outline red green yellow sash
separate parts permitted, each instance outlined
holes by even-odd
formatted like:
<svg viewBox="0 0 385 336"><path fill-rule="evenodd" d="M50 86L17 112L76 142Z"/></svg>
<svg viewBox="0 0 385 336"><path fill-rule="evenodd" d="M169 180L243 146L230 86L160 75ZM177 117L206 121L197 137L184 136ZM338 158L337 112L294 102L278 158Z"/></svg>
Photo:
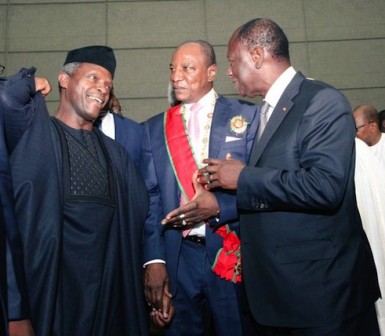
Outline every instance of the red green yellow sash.
<svg viewBox="0 0 385 336"><path fill-rule="evenodd" d="M184 119L180 112L181 108L181 104L171 108L165 113L164 121L165 139L166 146L170 160L177 182L182 193L186 200L187 201L192 199L195 193L192 181L192 177L198 167L193 154L186 131Z"/></svg>
<svg viewBox="0 0 385 336"><path fill-rule="evenodd" d="M167 110L164 117L164 127L165 141L167 150L173 171L180 189L186 201L191 200L195 193L192 181L192 177L198 167L194 157L186 131L186 128L183 116L181 113L181 104ZM227 224L216 229L216 233L223 237L223 247L218 251L215 262L212 267L213 271L220 277L235 283L241 282L241 265L240 242L235 232L230 229Z"/></svg>

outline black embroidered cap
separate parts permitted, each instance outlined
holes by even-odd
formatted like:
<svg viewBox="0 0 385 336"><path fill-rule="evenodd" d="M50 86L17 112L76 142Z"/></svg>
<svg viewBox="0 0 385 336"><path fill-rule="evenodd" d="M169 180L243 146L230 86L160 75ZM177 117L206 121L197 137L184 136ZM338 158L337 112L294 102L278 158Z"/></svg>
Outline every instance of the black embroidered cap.
<svg viewBox="0 0 385 336"><path fill-rule="evenodd" d="M116 59L112 48L105 46L88 46L69 51L65 60L64 65L75 62L79 62L90 63L98 65L103 67L109 71L114 78L114 74L116 67Z"/></svg>

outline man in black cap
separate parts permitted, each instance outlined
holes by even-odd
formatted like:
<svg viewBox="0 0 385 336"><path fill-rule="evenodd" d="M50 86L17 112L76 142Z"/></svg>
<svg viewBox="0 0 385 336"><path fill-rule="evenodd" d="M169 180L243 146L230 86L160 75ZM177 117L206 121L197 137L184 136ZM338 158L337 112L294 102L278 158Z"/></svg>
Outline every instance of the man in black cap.
<svg viewBox="0 0 385 336"><path fill-rule="evenodd" d="M70 51L58 78L60 93L60 102L55 117L49 117L41 91L46 89L47 83L34 76L35 68L25 69L3 81L0 87L0 106L5 116L5 131L10 157L15 194L17 218L22 241L32 323L36 336L65 336L148 335L147 315L142 287L141 244L142 224L146 218L148 204L146 188L123 146L101 133L93 124L102 109L109 99L116 63L112 49L104 46L91 46Z"/></svg>

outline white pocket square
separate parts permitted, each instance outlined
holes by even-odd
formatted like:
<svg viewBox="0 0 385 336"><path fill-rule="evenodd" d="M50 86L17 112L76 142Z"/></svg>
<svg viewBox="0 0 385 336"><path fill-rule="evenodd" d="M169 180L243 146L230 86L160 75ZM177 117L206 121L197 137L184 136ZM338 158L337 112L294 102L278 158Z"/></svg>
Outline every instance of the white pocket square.
<svg viewBox="0 0 385 336"><path fill-rule="evenodd" d="M241 140L243 138L234 137L230 136L226 136L225 141L226 143L229 142Z"/></svg>

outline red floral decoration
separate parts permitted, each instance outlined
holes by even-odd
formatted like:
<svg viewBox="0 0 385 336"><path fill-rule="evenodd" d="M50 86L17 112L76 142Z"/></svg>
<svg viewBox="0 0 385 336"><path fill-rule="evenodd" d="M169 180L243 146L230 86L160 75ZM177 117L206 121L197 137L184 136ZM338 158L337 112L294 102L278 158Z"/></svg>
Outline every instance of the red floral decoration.
<svg viewBox="0 0 385 336"><path fill-rule="evenodd" d="M224 279L237 283L242 281L241 253L240 248L240 241L236 233L229 228L227 225L221 227L216 231L219 235L223 237L223 246L218 252L214 263L212 269L217 275Z"/></svg>

